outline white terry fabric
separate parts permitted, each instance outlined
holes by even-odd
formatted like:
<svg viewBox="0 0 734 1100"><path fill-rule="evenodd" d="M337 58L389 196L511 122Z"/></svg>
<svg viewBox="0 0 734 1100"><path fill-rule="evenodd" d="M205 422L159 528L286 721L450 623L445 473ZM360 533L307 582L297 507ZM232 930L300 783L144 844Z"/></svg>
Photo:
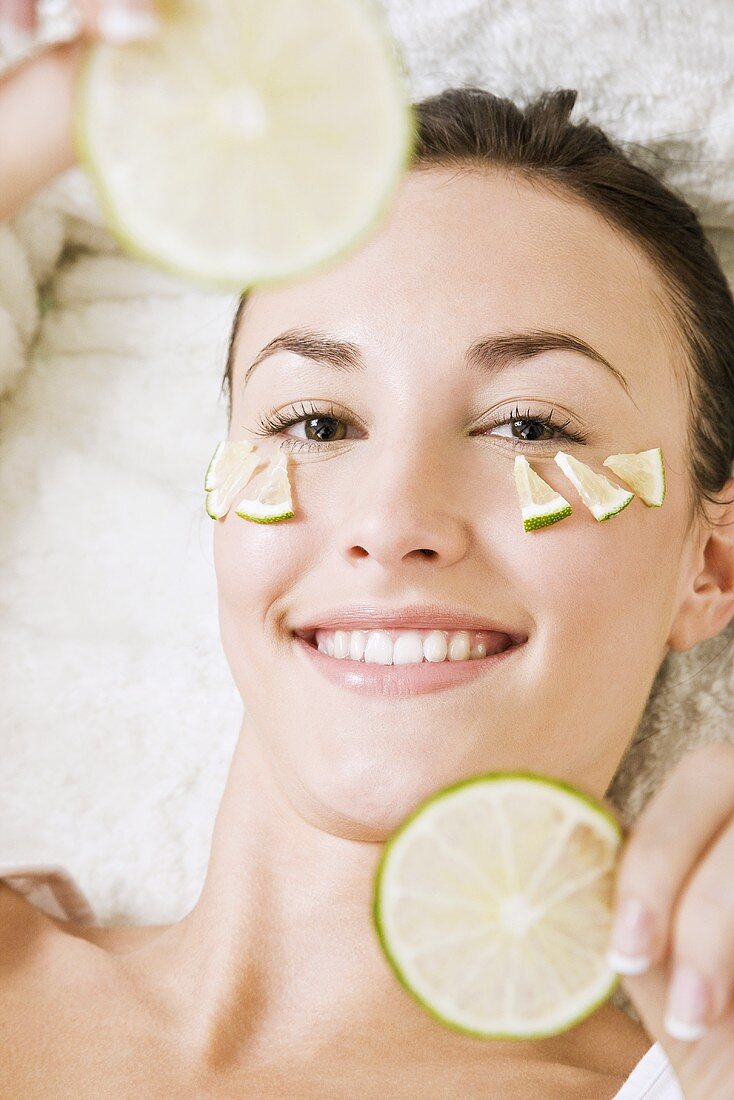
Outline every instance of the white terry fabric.
<svg viewBox="0 0 734 1100"><path fill-rule="evenodd" d="M102 924L172 922L192 907L204 880L212 826L242 714L220 644L211 549L212 523L203 508L203 471L227 424L219 387L236 296L202 292L124 254L106 228L85 173L71 169L0 230L0 675L2 766L0 770L0 857L20 863L66 866L86 885ZM734 7L717 0L701 0L694 21L682 0L642 5L630 0L609 5L577 0L383 0L382 6L406 61L414 97L470 82L522 103L547 86L579 89L573 120L587 115L614 137L647 147L659 173L698 209L731 280L734 276L734 76L729 59ZM607 793L630 823L682 753L697 743L734 737L733 623L722 635L663 662L636 737ZM618 1003L636 1017L620 990Z"/></svg>

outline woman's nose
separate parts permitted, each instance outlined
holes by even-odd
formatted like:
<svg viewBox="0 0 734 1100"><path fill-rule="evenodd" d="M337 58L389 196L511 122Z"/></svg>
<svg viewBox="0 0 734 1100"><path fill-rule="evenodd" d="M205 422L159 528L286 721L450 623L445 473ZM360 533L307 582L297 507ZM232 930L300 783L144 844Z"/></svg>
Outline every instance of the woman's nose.
<svg viewBox="0 0 734 1100"><path fill-rule="evenodd" d="M405 438L400 452L393 446L386 446L381 455L360 477L339 529L344 555L353 561L369 557L385 567L396 566L404 560L433 559L437 565L451 565L466 555L470 538L469 516L462 510L462 494L455 483L459 474L451 469L447 453L436 446L429 447L423 442L415 446Z"/></svg>

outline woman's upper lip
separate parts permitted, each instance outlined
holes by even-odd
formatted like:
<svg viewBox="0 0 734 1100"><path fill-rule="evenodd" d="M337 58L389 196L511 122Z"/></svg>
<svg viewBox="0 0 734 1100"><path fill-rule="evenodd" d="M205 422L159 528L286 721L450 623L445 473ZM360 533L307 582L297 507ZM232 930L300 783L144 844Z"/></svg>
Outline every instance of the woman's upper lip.
<svg viewBox="0 0 734 1100"><path fill-rule="evenodd" d="M509 624L474 614L437 605L417 604L393 608L371 605L351 605L329 609L312 615L308 620L293 628L293 633L308 638L317 629L404 629L479 630L492 631L508 635L514 645L527 641L528 635Z"/></svg>

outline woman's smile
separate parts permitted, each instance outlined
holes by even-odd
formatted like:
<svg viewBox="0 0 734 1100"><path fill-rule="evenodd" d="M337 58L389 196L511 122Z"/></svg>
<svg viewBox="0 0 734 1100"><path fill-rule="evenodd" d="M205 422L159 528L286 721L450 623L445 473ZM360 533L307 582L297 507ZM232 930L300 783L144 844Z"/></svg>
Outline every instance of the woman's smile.
<svg viewBox="0 0 734 1100"><path fill-rule="evenodd" d="M481 658L506 648L511 642L509 636L501 632L460 630L451 632L434 629L420 630L336 630L320 629L315 632L314 639L309 639L321 652L340 659L385 665L419 664L423 662L462 661Z"/></svg>
<svg viewBox="0 0 734 1100"><path fill-rule="evenodd" d="M452 634L441 631L317 631L312 641L300 635L294 634L298 648L322 675L337 685L368 695L412 696L456 686L479 674L499 667L524 646L525 641L515 642L507 635L490 632L459 632ZM403 645L403 652L407 653L408 647L421 646L423 652L420 660L396 660L392 635L396 637L395 646ZM348 637L351 652L341 657L335 654L337 635L342 653ZM456 651L469 649L469 656L449 656L448 646L452 642ZM481 634L487 638L489 642L469 640Z"/></svg>

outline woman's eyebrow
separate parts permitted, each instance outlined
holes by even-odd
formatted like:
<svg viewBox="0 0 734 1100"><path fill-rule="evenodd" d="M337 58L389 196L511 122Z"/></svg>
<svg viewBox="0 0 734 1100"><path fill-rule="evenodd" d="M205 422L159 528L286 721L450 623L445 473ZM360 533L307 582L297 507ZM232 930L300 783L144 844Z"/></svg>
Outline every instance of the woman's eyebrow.
<svg viewBox="0 0 734 1100"><path fill-rule="evenodd" d="M525 330L486 335L473 342L464 354L465 366L485 372L498 373L518 362L526 360L547 351L561 350L575 352L600 365L613 375L631 398L627 380L622 373L586 341L565 332L542 329ZM242 384L243 388L256 367L276 351L286 350L341 371L354 372L364 371L366 366L358 344L339 340L325 332L302 328L293 328L280 334L263 347L246 370Z"/></svg>

